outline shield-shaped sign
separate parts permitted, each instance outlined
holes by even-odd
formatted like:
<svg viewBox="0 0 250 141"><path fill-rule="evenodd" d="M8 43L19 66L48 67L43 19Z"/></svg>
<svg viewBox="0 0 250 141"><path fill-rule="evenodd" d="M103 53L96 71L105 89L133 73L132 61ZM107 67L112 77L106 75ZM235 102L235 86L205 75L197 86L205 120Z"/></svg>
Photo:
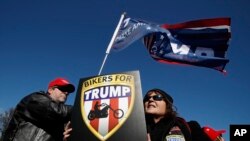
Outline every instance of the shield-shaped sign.
<svg viewBox="0 0 250 141"><path fill-rule="evenodd" d="M135 85L134 76L129 74L115 74L111 75L106 75L94 77L87 80L83 83L81 93L81 98L80 102L81 106L81 114L84 121L87 126L92 133L98 138L103 141L106 140L114 134L124 123L130 115L134 105L135 93Z"/></svg>

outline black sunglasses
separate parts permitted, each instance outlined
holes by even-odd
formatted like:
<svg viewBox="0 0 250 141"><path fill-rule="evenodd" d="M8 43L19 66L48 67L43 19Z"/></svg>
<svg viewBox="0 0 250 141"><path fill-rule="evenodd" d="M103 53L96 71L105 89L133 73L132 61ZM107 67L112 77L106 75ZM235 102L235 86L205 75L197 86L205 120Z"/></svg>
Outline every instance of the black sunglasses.
<svg viewBox="0 0 250 141"><path fill-rule="evenodd" d="M149 99L153 98L153 100L158 101L160 101L164 99L164 97L162 95L158 94L159 95L150 96L146 96L143 101L145 102L150 100Z"/></svg>

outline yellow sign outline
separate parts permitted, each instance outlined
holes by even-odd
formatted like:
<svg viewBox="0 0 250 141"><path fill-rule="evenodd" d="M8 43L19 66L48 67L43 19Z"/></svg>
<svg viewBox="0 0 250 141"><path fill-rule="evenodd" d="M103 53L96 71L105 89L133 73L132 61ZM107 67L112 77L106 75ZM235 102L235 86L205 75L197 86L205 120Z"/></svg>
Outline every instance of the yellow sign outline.
<svg viewBox="0 0 250 141"><path fill-rule="evenodd" d="M83 82L83 83L92 79L103 79L100 77L111 78L121 75L122 76L126 76L132 79L130 80L132 81L128 82L119 80L112 80L109 82L102 82L95 84L87 86L82 85L81 95L80 99L81 98L80 102L81 104L81 111L82 117L85 123L91 132L98 138L102 141L105 141L115 133L124 123L130 115L134 106L135 96L135 80L133 75L123 74L114 74L112 75L106 75L94 77ZM84 110L84 92L90 89L92 89L96 87L104 86L108 86L110 85L119 85L130 86L131 90L131 99L128 111L124 114L124 117L120 120L118 125L117 125L109 132L104 136L103 136L99 133L89 124L86 113Z"/></svg>

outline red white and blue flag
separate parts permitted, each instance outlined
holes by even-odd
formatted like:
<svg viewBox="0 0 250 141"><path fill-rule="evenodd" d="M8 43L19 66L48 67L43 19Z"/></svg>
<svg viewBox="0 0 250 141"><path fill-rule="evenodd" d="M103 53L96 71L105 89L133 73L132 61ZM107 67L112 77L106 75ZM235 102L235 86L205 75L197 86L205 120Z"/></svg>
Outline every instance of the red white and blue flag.
<svg viewBox="0 0 250 141"><path fill-rule="evenodd" d="M216 18L214 19L205 19L170 25L166 24L160 26L166 30L163 32L155 32L148 35L144 37L144 43L146 47L152 58L157 61L165 63L184 64L206 67L218 70L225 73L225 67L229 60L225 58L228 47L228 43L231 36L230 25L230 18Z"/></svg>
<svg viewBox="0 0 250 141"><path fill-rule="evenodd" d="M144 37L143 42L152 58L159 62L177 64L184 64L197 66L211 68L222 72L226 72L225 67L229 61L226 57L226 52L229 45L229 41L231 37L230 25L231 23L230 18L221 18L205 19L190 21L182 23L176 24L166 24L160 25L149 22L143 20L135 19L131 18L124 14L121 19L119 23L111 47L110 45L105 53L109 53L110 50L115 51L119 51L125 48L137 40Z"/></svg>

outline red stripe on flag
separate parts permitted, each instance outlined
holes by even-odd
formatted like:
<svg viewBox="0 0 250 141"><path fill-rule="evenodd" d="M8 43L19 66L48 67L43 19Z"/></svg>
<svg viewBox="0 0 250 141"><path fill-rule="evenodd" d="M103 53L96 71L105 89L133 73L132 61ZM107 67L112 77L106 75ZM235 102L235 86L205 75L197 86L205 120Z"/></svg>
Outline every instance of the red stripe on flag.
<svg viewBox="0 0 250 141"><path fill-rule="evenodd" d="M118 119L114 117L114 111L113 112L110 108L109 113L109 124L108 131L111 131L118 123ZM110 99L110 107L114 110L115 110L119 108L118 101L120 99L114 98L112 99Z"/></svg>
<svg viewBox="0 0 250 141"><path fill-rule="evenodd" d="M167 29L178 29L189 28L206 27L216 26L227 25L229 26L230 24L230 18L215 18L213 19L204 19L191 21L182 23L174 24L164 24L160 26Z"/></svg>
<svg viewBox="0 0 250 141"><path fill-rule="evenodd" d="M90 125L98 132L99 124L99 118L95 118L95 119L90 121ZM99 105L101 101L102 100L95 100L92 102L92 106L91 110L92 110L96 109L94 108L97 101Z"/></svg>

